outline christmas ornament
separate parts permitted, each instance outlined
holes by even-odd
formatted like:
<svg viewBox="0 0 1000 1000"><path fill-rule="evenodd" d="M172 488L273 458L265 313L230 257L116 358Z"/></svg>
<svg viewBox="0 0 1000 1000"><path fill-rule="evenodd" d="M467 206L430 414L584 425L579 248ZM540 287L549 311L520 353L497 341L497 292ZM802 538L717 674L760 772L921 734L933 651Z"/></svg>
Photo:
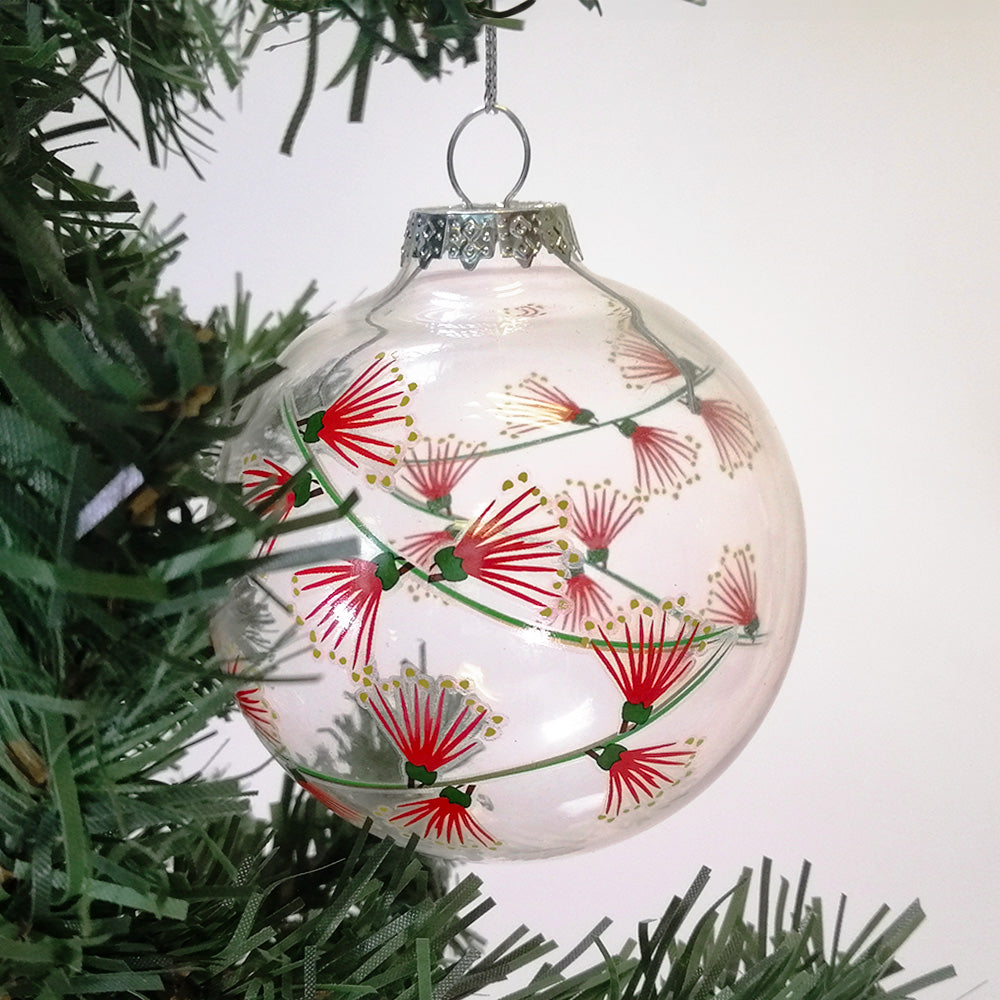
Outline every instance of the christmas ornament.
<svg viewBox="0 0 1000 1000"><path fill-rule="evenodd" d="M426 852L473 859L547 857L616 841L663 819L718 775L751 736L775 696L791 655L801 615L804 575L803 525L794 477L777 432L751 385L720 349L688 321L655 299L585 270L564 205L513 202L527 171L531 148L518 118L489 100L459 125L449 148L449 174L463 205L412 212L405 234L402 269L389 288L315 324L282 357L284 373L247 401L221 473L242 482L247 503L274 522L355 502L340 521L267 540L261 551L276 558L261 574L239 580L214 621L214 640L229 669L247 679L236 692L240 709L282 766L336 814L404 842L415 834ZM472 205L455 178L452 153L465 124L484 112L507 116L520 131L525 153L521 178L501 205ZM314 540L333 545L333 557L299 564L290 553Z"/></svg>

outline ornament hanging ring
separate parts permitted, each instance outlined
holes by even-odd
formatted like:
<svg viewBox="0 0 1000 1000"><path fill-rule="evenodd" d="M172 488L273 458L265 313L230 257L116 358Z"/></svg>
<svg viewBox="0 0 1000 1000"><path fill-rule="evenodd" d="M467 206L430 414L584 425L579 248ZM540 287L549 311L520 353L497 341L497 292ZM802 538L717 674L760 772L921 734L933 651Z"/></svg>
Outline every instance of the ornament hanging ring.
<svg viewBox="0 0 1000 1000"><path fill-rule="evenodd" d="M460 185L455 172L454 153L457 142L464 129L475 119L485 114L499 113L507 117L516 128L521 138L523 150L523 163L519 177L502 202L503 207L507 207L520 190L527 176L531 161L531 151L530 142L526 129L518 116L505 106L494 104L491 108L484 105L465 116L455 129L448 144L447 155L447 164L448 176L453 189L462 200L466 208L473 208L473 203Z"/></svg>

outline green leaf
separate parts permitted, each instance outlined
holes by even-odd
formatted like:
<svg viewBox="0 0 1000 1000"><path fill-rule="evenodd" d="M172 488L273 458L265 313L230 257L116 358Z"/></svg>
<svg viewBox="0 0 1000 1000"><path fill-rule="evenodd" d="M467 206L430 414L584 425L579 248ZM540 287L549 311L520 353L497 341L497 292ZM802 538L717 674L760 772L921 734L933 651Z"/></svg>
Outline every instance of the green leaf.
<svg viewBox="0 0 1000 1000"><path fill-rule="evenodd" d="M87 995L92 994L125 993L134 994L140 991L154 991L163 989L163 982L161 976L154 973L118 972L105 974L97 973L70 977L68 981L68 989L76 994Z"/></svg>
<svg viewBox="0 0 1000 1000"><path fill-rule="evenodd" d="M90 596L115 598L132 601L152 602L164 600L168 593L163 580L149 577L131 576L93 571L67 565L57 565L25 554L12 552L6 554L0 562L0 575L13 580L28 581L40 588Z"/></svg>
<svg viewBox="0 0 1000 1000"><path fill-rule="evenodd" d="M240 530L232 535L209 543L196 549L190 550L161 562L152 568L152 572L159 578L165 581L172 581L184 577L200 574L211 568L245 559L252 550L256 539L252 533L246 530Z"/></svg>
<svg viewBox="0 0 1000 1000"><path fill-rule="evenodd" d="M65 887L68 899L80 895L91 867L89 838L86 833L81 812L67 732L63 716L55 712L42 714L42 722L52 795L61 818L67 878Z"/></svg>
<svg viewBox="0 0 1000 1000"><path fill-rule="evenodd" d="M184 900L167 897L162 898L127 887L108 882L89 879L82 884L82 890L87 896L126 908L140 910L165 919L183 921L188 915L189 904Z"/></svg>

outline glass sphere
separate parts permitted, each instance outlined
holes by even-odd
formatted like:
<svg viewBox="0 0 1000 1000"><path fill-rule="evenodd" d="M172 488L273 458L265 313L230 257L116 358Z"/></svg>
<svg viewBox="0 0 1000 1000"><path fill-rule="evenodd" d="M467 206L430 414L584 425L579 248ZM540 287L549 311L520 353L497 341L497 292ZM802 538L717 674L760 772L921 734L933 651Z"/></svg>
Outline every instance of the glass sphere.
<svg viewBox="0 0 1000 1000"><path fill-rule="evenodd" d="M237 691L238 706L279 762L330 809L357 825L370 817L375 833L405 841L415 834L426 853L471 859L544 857L596 847L629 836L664 818L714 779L749 739L776 695L794 646L804 597L804 532L796 483L782 443L760 399L732 361L691 323L659 301L585 271L574 257L571 226L545 235L545 212L515 207L497 215L502 232L490 242L446 216L443 243L423 217L410 226L404 268L389 288L315 324L282 355L283 373L248 399L222 463L222 477L241 482L248 505L275 524L340 509L340 519L272 536L260 548L273 558L258 575L237 580L213 622L213 639L229 670L246 678ZM525 254L510 250L518 210L538 237Z"/></svg>

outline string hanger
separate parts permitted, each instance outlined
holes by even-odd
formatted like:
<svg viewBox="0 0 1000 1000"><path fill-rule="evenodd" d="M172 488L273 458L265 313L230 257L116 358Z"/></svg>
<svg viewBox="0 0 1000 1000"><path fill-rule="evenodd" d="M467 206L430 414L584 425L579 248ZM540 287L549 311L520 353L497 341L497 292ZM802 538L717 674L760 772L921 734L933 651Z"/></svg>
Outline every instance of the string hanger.
<svg viewBox="0 0 1000 1000"><path fill-rule="evenodd" d="M497 38L495 25L487 24L485 28L485 77L484 108L487 113L496 113L496 108L498 80L497 75Z"/></svg>
<svg viewBox="0 0 1000 1000"><path fill-rule="evenodd" d="M447 155L447 171L452 188L461 199L466 208L473 208L473 203L459 183L455 172L454 153L458 139L467 126L479 116L501 114L510 120L517 130L522 143L523 161L520 175L501 203L504 208L508 207L523 185L529 171L531 160L530 140L522 122L510 109L497 102L498 84L497 55L497 30L494 24L486 24L484 30L485 64L485 84L483 105L465 116L455 129L448 144Z"/></svg>

